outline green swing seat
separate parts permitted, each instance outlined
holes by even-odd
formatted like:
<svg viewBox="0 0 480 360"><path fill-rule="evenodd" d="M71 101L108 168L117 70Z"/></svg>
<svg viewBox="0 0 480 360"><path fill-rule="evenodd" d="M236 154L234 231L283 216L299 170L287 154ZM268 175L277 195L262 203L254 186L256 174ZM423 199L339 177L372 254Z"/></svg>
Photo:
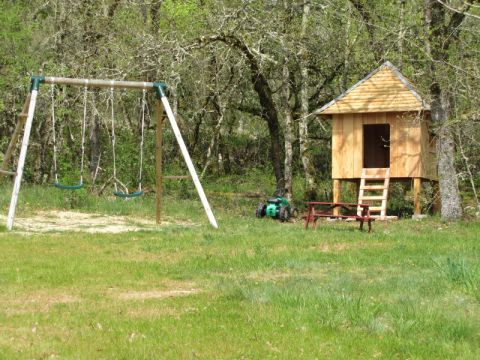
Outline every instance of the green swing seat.
<svg viewBox="0 0 480 360"><path fill-rule="evenodd" d="M60 182L55 182L54 185L57 188L63 190L78 190L82 188L83 188L84 185L81 181L79 184L73 185L65 185L58 183Z"/></svg>
<svg viewBox="0 0 480 360"><path fill-rule="evenodd" d="M118 197L123 198L133 198L138 197L144 194L143 190L134 192L131 193L127 193L118 191L114 191L113 194Z"/></svg>

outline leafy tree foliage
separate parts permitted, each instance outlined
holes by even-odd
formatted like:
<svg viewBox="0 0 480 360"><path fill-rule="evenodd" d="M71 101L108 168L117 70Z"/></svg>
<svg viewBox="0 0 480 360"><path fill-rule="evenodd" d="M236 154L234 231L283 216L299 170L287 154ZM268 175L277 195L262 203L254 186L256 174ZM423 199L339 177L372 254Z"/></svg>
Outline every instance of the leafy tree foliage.
<svg viewBox="0 0 480 360"><path fill-rule="evenodd" d="M451 149L453 173L439 175L458 177L460 189L476 205L480 160L476 150L480 139L479 122L479 1L393 0L377 1L355 0L297 1L177 0L109 0L100 2L91 0L34 0L30 1L3 1L0 16L0 151L5 150L27 91L28 75L41 73L55 76L166 81L170 87L170 98L193 157L206 176L233 173L243 175L253 168L263 168L275 177L278 189L283 190L293 174L308 175L310 162L316 182L330 178L330 133L329 124L311 115L313 111L352 85L385 60L393 62L415 83L426 97L436 101L432 84L438 84L450 103L445 121L437 122L439 134L444 134L446 129L455 143ZM111 177L112 166L109 137L108 91L98 90L89 92L88 156L91 177L100 186ZM139 92L118 90L115 94L115 111L117 119L119 165L129 186L135 186L139 133ZM62 135L63 166L66 173L74 174L78 150L81 116L81 90L57 87L55 101L59 117L58 133ZM49 110L50 92L42 89L27 166L28 181L44 182L52 180L52 133ZM146 183L154 182L154 124L147 116L146 153ZM165 128L165 167L182 168L172 134ZM432 27L428 17L432 9L443 14L436 27ZM149 108L153 114L155 98L149 94Z"/></svg>

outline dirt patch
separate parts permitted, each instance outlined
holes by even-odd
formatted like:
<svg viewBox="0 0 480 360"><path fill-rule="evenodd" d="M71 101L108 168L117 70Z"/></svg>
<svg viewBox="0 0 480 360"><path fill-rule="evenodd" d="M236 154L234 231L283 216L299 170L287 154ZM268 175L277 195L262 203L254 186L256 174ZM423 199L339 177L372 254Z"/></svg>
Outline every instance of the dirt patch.
<svg viewBox="0 0 480 360"><path fill-rule="evenodd" d="M181 290L160 290L138 291L132 291L121 293L118 296L119 299L124 300L141 300L156 299L160 299L176 297L183 297L195 294L201 291L197 289L183 289Z"/></svg>
<svg viewBox="0 0 480 360"><path fill-rule="evenodd" d="M60 304L69 304L82 301L79 296L68 294L55 294L43 292L36 292L34 293L23 294L11 299L0 299L0 304L2 304L3 309L6 313L11 314L34 313L42 312L43 313L47 312L54 306Z"/></svg>
<svg viewBox="0 0 480 360"><path fill-rule="evenodd" d="M190 306L184 307L171 307L159 306L157 302L155 307L147 307L144 303L140 308L134 309L130 308L127 312L128 316L135 318L149 319L153 318L164 317L172 317L178 320L185 314L191 314L200 312L199 308Z"/></svg>
<svg viewBox="0 0 480 360"><path fill-rule="evenodd" d="M50 210L52 211L42 211L28 217L17 217L15 220L15 229L31 233L37 233L57 231L63 232L66 231L96 233L118 233L145 230L154 230L161 226L175 225L188 226L194 226L198 224L187 221L179 221L172 219L166 219L158 226L153 219L134 218L130 216L113 216L95 213L85 213L69 211ZM6 222L5 216L0 216L0 222Z"/></svg>
<svg viewBox="0 0 480 360"><path fill-rule="evenodd" d="M111 289L109 296L122 300L137 300L160 299L179 297L184 297L199 293L202 291L194 282L173 280L167 280L160 284L160 288L136 290L120 291L124 289Z"/></svg>

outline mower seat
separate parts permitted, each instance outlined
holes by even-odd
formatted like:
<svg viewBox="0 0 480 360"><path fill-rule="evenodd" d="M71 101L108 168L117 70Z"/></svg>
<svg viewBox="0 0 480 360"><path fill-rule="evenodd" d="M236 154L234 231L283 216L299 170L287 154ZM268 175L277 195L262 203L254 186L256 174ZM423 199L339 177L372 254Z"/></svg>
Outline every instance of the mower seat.
<svg viewBox="0 0 480 360"><path fill-rule="evenodd" d="M281 202L281 200L277 198L270 198L266 201L270 204L272 204L279 205Z"/></svg>

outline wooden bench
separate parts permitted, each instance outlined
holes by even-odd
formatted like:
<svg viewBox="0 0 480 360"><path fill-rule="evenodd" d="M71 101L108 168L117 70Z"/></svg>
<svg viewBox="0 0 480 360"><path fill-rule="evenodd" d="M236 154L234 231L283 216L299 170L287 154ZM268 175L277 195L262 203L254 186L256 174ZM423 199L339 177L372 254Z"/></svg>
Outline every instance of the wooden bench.
<svg viewBox="0 0 480 360"><path fill-rule="evenodd" d="M360 222L360 230L363 230L364 221L368 223L368 232L371 232L371 223L375 220L370 214L369 205L367 204L344 203L326 202L318 202L314 201L305 203L308 207L307 214L302 217L305 219L305 229L308 229L309 224L312 223L315 229L317 226L317 222L318 218L329 218L350 219L354 219ZM352 211L353 215L333 215L333 209L340 208L348 211ZM362 209L359 216L356 209Z"/></svg>

